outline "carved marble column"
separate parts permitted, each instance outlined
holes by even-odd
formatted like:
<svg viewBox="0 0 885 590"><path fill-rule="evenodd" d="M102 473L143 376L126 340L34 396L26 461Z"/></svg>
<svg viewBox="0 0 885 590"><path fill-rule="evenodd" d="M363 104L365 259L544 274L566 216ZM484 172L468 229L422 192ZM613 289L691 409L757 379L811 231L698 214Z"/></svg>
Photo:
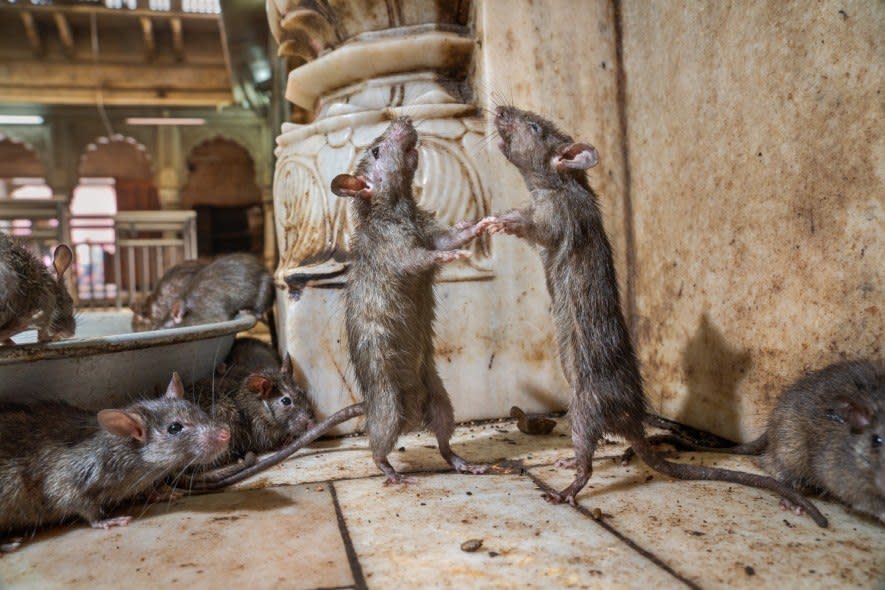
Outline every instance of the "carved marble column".
<svg viewBox="0 0 885 590"><path fill-rule="evenodd" d="M473 28L469 24L471 2L442 0L401 1L267 0L270 28L280 44L280 52L297 65L289 74L286 98L307 112L307 124L284 123L276 146L277 162L273 188L279 264L277 269L279 332L285 347L293 356L323 415L360 398L347 359L343 322L343 286L347 279L349 237L353 228L348 200L335 197L328 188L334 175L352 170L363 149L396 117L408 114L417 122L420 160L414 187L420 203L446 223L479 218L495 209L515 204L524 198L523 189L516 198L488 172L486 150L487 123L474 101L475 94L468 78L476 45ZM527 272L511 258L512 243L500 255L486 237L474 243L472 260L445 267L438 288L437 352L441 371L451 393L458 419L505 416L514 402L535 410L561 407L564 395L548 323L537 323L532 308L514 312L511 307L521 295L531 304L540 301L543 313L547 313L542 276L537 268Z"/></svg>

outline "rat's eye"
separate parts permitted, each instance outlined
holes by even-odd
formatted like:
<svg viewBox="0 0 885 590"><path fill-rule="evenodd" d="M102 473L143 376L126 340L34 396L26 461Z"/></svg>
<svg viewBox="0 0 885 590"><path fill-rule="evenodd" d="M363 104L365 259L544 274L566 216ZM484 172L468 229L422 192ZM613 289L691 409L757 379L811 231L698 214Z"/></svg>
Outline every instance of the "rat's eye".
<svg viewBox="0 0 885 590"><path fill-rule="evenodd" d="M541 129L540 125L534 122L528 122L529 126L534 133L536 134L540 134L541 130Z"/></svg>
<svg viewBox="0 0 885 590"><path fill-rule="evenodd" d="M282 397L280 401L283 405L288 406L292 404L292 400L290 397L286 396Z"/></svg>
<svg viewBox="0 0 885 590"><path fill-rule="evenodd" d="M178 422L174 422L168 426L167 430L169 434L175 435L181 432L183 428L182 424Z"/></svg>
<svg viewBox="0 0 885 590"><path fill-rule="evenodd" d="M883 437L877 434L873 434L875 435L872 435L871 444L872 448L878 448L882 446L883 442Z"/></svg>
<svg viewBox="0 0 885 590"><path fill-rule="evenodd" d="M376 160L379 156L380 148L377 146L373 148L372 147L371 152L372 155Z"/></svg>

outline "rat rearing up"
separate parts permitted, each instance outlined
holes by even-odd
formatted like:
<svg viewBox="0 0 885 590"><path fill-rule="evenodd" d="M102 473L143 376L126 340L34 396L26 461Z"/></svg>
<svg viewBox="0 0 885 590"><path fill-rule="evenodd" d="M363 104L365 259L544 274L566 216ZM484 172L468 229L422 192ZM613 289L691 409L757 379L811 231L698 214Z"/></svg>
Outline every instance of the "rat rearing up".
<svg viewBox="0 0 885 590"><path fill-rule="evenodd" d="M439 225L432 214L419 208L413 196L412 183L418 165L417 134L409 118L403 117L394 121L368 148L353 175L341 174L332 181L332 191L339 196L352 197L356 228L351 242L352 259L346 292L346 327L350 355L357 380L365 400L367 430L374 461L387 477L385 483L408 482L392 467L387 458L400 434L424 425L435 433L441 456L459 472L483 473L488 466L470 464L453 452L448 443L454 429L453 409L433 359L434 279L441 264L467 257L470 252L457 249L477 236L485 226L463 222L450 230Z"/></svg>
<svg viewBox="0 0 885 590"><path fill-rule="evenodd" d="M548 120L529 112L506 106L497 108L495 124L501 139L499 146L507 159L519 169L531 194L531 204L524 209L512 210L483 221L490 233L503 232L521 237L538 246L551 298L561 364L572 391L570 411L577 472L574 481L561 492L546 494L547 501L575 503L575 498L592 475L592 458L599 440L607 433L625 438L645 462L655 470L677 479L718 480L770 489L806 509L820 526L826 526L827 521L808 500L770 477L729 470L667 462L646 442L643 422L647 408L639 366L622 314L611 248L602 223L602 214L584 171L599 163L596 148L584 143L576 143Z"/></svg>

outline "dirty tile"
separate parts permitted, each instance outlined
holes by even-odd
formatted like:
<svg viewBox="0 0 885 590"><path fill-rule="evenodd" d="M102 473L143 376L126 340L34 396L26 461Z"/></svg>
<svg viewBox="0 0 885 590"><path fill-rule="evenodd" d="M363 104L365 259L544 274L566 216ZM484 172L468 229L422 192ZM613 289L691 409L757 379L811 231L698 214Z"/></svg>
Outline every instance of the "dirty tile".
<svg viewBox="0 0 885 590"><path fill-rule="evenodd" d="M568 423L564 417L558 417L556 427L551 434L543 436L526 435L518 431L514 420L507 419L498 422L458 426L452 439L452 447L469 461L492 463L504 460L520 461L525 465L540 465L553 463L558 459L572 454ZM367 439L361 436L320 441L282 464L237 485L237 489L252 489L283 483L299 483L374 476L379 473L372 460ZM427 471L446 471L450 469L437 451L436 440L432 433L423 430L402 436L390 458L393 465L402 472ZM614 455L622 453L623 445L605 445L601 452Z"/></svg>
<svg viewBox="0 0 885 590"><path fill-rule="evenodd" d="M872 521L850 514L837 503L814 501L829 520L830 528L821 530L809 517L800 517L779 508L779 498L770 492L720 482L684 482L670 479L656 473L637 460L626 468L611 459L594 462L594 477L577 500L588 509L599 508L611 526L657 556L679 574L705 588L871 588L885 579L885 529ZM760 472L748 458L686 453L678 461ZM530 472L552 487L561 489L571 482L572 471L547 466L532 468Z"/></svg>
<svg viewBox="0 0 885 590"><path fill-rule="evenodd" d="M594 521L572 510L546 505L532 480L518 476L478 476L440 474L416 476L416 483L406 486L384 487L379 478L335 482L336 493L368 587L383 588L407 584L412 587L618 587L656 588L680 586L679 581L619 540ZM482 546L471 554L461 549L461 544L473 539L482 539Z"/></svg>
<svg viewBox="0 0 885 590"><path fill-rule="evenodd" d="M0 558L0 587L45 589L52 588L119 588L124 580L127 587L249 588L313 588L353 585L353 580L338 528L334 505L328 487L312 485L207 495L154 506L127 527L107 530L95 530L81 526L53 530L40 535L17 552Z"/></svg>

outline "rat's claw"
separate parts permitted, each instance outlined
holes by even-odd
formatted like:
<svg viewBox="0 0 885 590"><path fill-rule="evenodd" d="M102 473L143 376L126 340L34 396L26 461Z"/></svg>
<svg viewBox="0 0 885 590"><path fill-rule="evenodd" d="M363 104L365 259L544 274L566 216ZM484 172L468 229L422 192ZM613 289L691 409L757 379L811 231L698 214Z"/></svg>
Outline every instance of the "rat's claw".
<svg viewBox="0 0 885 590"><path fill-rule="evenodd" d="M475 464L464 463L464 464L455 466L456 471L460 473L479 474L483 474L489 471L489 466L484 464Z"/></svg>
<svg viewBox="0 0 885 590"><path fill-rule="evenodd" d="M559 493L553 492L545 493L541 496L549 503L552 504L561 504L563 501L563 497Z"/></svg>
<svg viewBox="0 0 885 590"><path fill-rule="evenodd" d="M387 486L392 485L407 485L416 483L418 481L414 478L406 476L397 473L388 476L384 481L383 485Z"/></svg>
<svg viewBox="0 0 885 590"><path fill-rule="evenodd" d="M554 467L560 469L576 469L576 458L572 457L570 458L560 458L554 463Z"/></svg>
<svg viewBox="0 0 885 590"><path fill-rule="evenodd" d="M91 528L104 529L115 527L127 526L131 522L132 518L131 516L123 516L90 522Z"/></svg>

